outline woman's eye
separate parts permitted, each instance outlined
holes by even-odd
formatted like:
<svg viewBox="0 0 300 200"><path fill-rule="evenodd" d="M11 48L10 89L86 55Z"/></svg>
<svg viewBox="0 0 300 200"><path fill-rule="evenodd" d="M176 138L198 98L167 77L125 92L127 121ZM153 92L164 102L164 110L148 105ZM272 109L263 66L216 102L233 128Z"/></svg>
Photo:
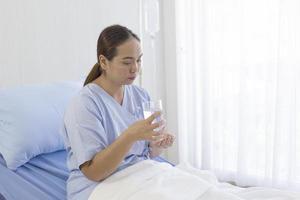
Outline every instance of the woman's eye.
<svg viewBox="0 0 300 200"><path fill-rule="evenodd" d="M132 62L123 62L124 65L132 65L134 63ZM139 64L141 64L141 60L139 60L135 61Z"/></svg>

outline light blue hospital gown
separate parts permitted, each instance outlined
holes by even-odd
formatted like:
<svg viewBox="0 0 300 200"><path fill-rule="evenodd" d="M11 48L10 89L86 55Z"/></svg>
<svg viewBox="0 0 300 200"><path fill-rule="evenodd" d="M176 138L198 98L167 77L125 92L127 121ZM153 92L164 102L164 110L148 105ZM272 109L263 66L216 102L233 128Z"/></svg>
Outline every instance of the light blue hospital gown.
<svg viewBox="0 0 300 200"><path fill-rule="evenodd" d="M78 95L72 101L65 112L63 134L65 138L65 144L68 154L67 163L70 170L70 175L67 182L67 195L69 200L87 200L92 191L99 182L92 181L86 178L80 170L79 166L87 161L92 159L95 154L107 147L125 130L136 121L143 118L142 106L142 102L150 100L149 96L146 91L139 87L134 85L125 85L123 101L121 106L117 101L98 85L91 83L82 88ZM139 141L134 144L125 158L120 164L117 171L125 168L139 161L147 159L149 153L148 142L143 141Z"/></svg>

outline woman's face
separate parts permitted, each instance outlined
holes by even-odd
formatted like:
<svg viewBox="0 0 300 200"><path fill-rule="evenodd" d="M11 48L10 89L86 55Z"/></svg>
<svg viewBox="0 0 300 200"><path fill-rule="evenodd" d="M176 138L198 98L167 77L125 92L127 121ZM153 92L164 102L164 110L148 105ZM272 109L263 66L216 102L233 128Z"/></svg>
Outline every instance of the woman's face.
<svg viewBox="0 0 300 200"><path fill-rule="evenodd" d="M138 42L135 38L131 38L119 46L117 48L117 53L115 57L111 60L110 61L106 59L105 69L105 73L107 78L114 83L118 85L125 85L132 84L135 79L137 76L141 66L141 61L142 53L141 48L139 40Z"/></svg>

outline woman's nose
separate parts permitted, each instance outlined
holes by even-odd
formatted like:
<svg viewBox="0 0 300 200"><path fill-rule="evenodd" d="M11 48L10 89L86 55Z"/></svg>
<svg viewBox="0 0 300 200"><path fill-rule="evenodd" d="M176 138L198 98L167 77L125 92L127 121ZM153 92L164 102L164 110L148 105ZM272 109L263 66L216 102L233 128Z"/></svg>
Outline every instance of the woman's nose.
<svg viewBox="0 0 300 200"><path fill-rule="evenodd" d="M139 69L139 63L138 62L134 62L134 63L131 68L131 72L133 73L138 71Z"/></svg>

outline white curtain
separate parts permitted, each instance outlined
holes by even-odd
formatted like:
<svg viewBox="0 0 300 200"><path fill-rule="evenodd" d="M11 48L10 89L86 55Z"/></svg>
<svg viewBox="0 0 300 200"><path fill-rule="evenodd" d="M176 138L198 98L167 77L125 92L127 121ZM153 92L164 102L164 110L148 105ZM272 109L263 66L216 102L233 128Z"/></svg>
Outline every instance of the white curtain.
<svg viewBox="0 0 300 200"><path fill-rule="evenodd" d="M222 181L233 181L239 185L246 186L267 186L300 191L300 0L176 0L177 71L178 75L178 109L179 123L178 140L180 161L188 161L198 168L213 170Z"/></svg>

